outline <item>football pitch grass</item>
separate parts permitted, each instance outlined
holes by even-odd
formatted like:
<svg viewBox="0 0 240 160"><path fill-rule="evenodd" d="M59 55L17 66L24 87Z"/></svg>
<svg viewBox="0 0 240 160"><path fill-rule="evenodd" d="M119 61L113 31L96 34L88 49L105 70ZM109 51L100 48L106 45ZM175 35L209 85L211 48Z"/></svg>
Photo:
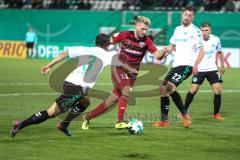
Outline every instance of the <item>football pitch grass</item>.
<svg viewBox="0 0 240 160"><path fill-rule="evenodd" d="M240 73L240 69L227 69L224 78L222 98L222 108L221 112L225 119L221 121L212 120L213 104L213 95L209 84L205 82L195 97L191 107L192 124L191 128L185 129L182 125L181 121L174 116L179 112L171 100L170 115L170 120L171 126L167 128L157 128L152 126L153 122L159 118L159 106L160 100L159 96L144 98L136 98L136 106L129 106L127 110L127 117L131 116L140 117L144 125L144 133L140 135L131 135L125 130L117 131L114 127L117 117L117 110L108 113L103 116L93 120L90 125L90 130L81 130L81 120L75 121L71 124L70 128L73 132L73 136L69 138L56 129L56 125L60 120L60 118L51 119L39 125L34 125L24 129L18 133L14 139L9 136L9 131L12 121L18 119L22 120L39 111L47 109L53 102L58 94L48 86L48 76L44 76L40 74L40 68L50 62L45 60L24 60L0 59L0 148L0 160L74 160L78 159L119 160L141 159L158 160L184 160L188 159L195 160L234 160L239 159L240 153L240 82L239 77ZM95 86L96 89L110 92L112 88L110 76L110 70L106 69ZM187 92L190 86L190 78L178 88L184 100ZM101 99L91 98L91 105L87 110L95 107ZM148 86L143 86L139 89L143 92L148 91Z"/></svg>

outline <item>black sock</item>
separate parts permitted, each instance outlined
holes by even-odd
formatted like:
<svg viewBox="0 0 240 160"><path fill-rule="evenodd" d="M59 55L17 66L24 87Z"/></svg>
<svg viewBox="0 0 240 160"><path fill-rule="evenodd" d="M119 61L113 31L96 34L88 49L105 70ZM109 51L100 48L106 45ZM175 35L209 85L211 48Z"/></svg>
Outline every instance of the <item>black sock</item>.
<svg viewBox="0 0 240 160"><path fill-rule="evenodd" d="M40 111L42 112L38 112L27 119L23 121L22 122L20 128L21 129L33 124L38 124L43 122L49 118L48 115L47 111Z"/></svg>
<svg viewBox="0 0 240 160"><path fill-rule="evenodd" d="M173 101L179 110L182 114L186 114L187 113L185 107L184 107L182 99L180 95L177 91L175 91L171 93L170 96L172 97Z"/></svg>
<svg viewBox="0 0 240 160"><path fill-rule="evenodd" d="M185 101L185 107L186 111L187 111L189 107L193 100L195 93L193 94L189 91L187 94Z"/></svg>
<svg viewBox="0 0 240 160"><path fill-rule="evenodd" d="M217 95L219 94L214 94L214 114L215 114L219 113L221 105L221 94Z"/></svg>
<svg viewBox="0 0 240 160"><path fill-rule="evenodd" d="M67 128L69 126L70 122L70 121L63 120L61 123L63 126Z"/></svg>
<svg viewBox="0 0 240 160"><path fill-rule="evenodd" d="M81 113L85 111L87 107L86 107L83 105L78 103L78 104L74 106L68 114L67 116L61 123L64 127L68 127L71 121L81 114Z"/></svg>
<svg viewBox="0 0 240 160"><path fill-rule="evenodd" d="M166 97L161 97L161 120L163 121L166 120L164 121L168 120L168 116L170 101L168 96Z"/></svg>

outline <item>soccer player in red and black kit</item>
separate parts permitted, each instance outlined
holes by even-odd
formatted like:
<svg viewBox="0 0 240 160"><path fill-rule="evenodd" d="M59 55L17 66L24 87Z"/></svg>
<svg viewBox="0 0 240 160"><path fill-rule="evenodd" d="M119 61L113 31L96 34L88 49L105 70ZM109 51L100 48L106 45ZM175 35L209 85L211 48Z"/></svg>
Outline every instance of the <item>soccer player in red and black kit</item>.
<svg viewBox="0 0 240 160"><path fill-rule="evenodd" d="M125 31L117 33L112 36L109 41L111 44L118 43L120 44L119 51L119 59L122 63L126 63L132 67L136 69L136 73L131 74L124 70L119 67L113 67L112 72L112 78L114 86L112 93L106 100L99 104L96 108L89 112L84 116L85 121L83 122L82 129L88 129L88 121L100 115L109 109L117 103L118 103L118 121L114 128L119 129L128 128L131 126L124 122L124 114L126 110L129 96L132 91L132 87L135 81L137 76L137 72L139 69L141 62L147 51L154 55L157 59L161 59L164 55L162 51L158 51L150 38L146 34L148 30L150 24L150 20L146 17L142 16L138 16L136 20L135 27L135 31Z"/></svg>

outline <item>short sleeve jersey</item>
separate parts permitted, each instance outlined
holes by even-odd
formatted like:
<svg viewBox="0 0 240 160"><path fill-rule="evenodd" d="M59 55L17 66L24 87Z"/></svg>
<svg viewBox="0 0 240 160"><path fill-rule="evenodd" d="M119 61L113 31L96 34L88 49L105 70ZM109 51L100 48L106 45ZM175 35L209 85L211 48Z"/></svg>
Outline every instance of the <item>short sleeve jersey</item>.
<svg viewBox="0 0 240 160"><path fill-rule="evenodd" d="M215 60L215 56L216 52L220 53L222 50L220 40L217 36L210 34L210 36L208 40L207 41L203 40L203 45L205 52L205 54L203 58L198 67L198 68L200 72L211 71L217 70L217 68Z"/></svg>
<svg viewBox="0 0 240 160"><path fill-rule="evenodd" d="M173 35L170 40L170 43L174 45L175 45L176 48L174 61L173 63L173 67L182 66L186 65L193 66L196 59L199 53L199 47L203 46L202 40L202 36L201 32L199 28L192 24L186 27L183 26L183 25L176 27L176 28Z"/></svg>
<svg viewBox="0 0 240 160"><path fill-rule="evenodd" d="M120 44L118 52L119 52L119 60L125 63L131 64L133 66L137 68L139 68L141 62L147 51L151 52L149 53L153 53L158 50L157 49L150 38L146 36L140 39L136 39L133 31L122 31L124 32L119 32L114 34L112 37L114 43L115 43L119 42Z"/></svg>
<svg viewBox="0 0 240 160"><path fill-rule="evenodd" d="M72 83L76 85L80 85L84 87L92 88L95 84L100 74L107 65L111 65L113 57L118 53L113 51L112 52L108 52L101 48L97 47L86 47L78 46L76 47L72 47L68 48L68 52L69 58L79 58L79 64L78 65L75 70L74 70L66 77L65 81ZM80 62L84 57L84 62L83 66L81 63L83 62ZM88 74L88 78L86 81L86 74Z"/></svg>

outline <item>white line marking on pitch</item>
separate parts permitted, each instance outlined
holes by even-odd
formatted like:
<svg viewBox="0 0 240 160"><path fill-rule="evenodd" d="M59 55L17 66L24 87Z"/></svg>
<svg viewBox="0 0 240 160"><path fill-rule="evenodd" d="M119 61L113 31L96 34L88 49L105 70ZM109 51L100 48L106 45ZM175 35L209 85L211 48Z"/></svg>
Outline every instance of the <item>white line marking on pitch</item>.
<svg viewBox="0 0 240 160"><path fill-rule="evenodd" d="M0 86L49 86L49 83L0 83ZM96 83L96 85L112 85L112 83Z"/></svg>
<svg viewBox="0 0 240 160"><path fill-rule="evenodd" d="M47 92L49 93L0 93L0 97L15 96L32 96L47 95L57 95L61 93ZM236 89L237 90L224 90L221 92L226 93L236 93L240 92L240 90ZM202 93L212 93L212 90L200 90L197 92ZM187 93L188 91L189 90L184 91L182 90L177 92L182 93Z"/></svg>

